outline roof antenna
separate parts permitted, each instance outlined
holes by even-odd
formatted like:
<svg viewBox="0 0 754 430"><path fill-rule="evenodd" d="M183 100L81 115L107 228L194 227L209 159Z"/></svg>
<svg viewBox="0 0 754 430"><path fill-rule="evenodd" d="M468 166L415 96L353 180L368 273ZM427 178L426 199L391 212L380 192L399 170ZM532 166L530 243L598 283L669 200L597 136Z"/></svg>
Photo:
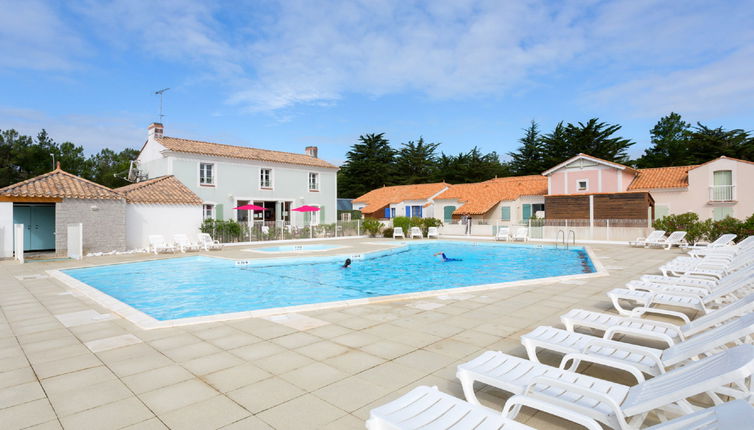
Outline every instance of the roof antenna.
<svg viewBox="0 0 754 430"><path fill-rule="evenodd" d="M160 123L162 123L163 117L166 115L163 115L163 93L169 90L171 88L165 88L154 92L154 94L161 96L160 97L160 104L159 117Z"/></svg>

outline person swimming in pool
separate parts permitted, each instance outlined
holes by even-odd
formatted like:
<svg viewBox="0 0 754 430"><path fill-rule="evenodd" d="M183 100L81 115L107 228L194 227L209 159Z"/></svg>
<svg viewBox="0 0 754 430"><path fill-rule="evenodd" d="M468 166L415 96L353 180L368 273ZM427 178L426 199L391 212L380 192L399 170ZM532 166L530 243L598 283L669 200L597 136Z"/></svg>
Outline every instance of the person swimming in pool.
<svg viewBox="0 0 754 430"><path fill-rule="evenodd" d="M445 253L441 251L434 254L432 255L434 256L438 256L439 254L442 258L443 260L443 262L462 261L462 259L454 258L448 258L445 254Z"/></svg>
<svg viewBox="0 0 754 430"><path fill-rule="evenodd" d="M351 259L349 258L347 258L344 263L342 267L343 268L349 268L351 264Z"/></svg>

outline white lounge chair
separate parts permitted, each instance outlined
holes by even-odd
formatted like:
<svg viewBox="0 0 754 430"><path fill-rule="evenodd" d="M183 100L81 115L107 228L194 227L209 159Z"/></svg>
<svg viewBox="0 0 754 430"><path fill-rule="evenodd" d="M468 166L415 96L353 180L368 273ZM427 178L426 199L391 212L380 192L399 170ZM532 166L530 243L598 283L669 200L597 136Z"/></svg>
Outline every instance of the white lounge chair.
<svg viewBox="0 0 754 430"><path fill-rule="evenodd" d="M698 430L727 430L738 429L746 423L754 423L754 407L744 400L735 400L698 411L648 428L645 430L687 430L691 429Z"/></svg>
<svg viewBox="0 0 754 430"><path fill-rule="evenodd" d="M222 244L218 241L214 239L207 233L199 233L198 238L200 246L206 251L214 250L218 250L222 249Z"/></svg>
<svg viewBox="0 0 754 430"><path fill-rule="evenodd" d="M653 275L642 275L639 280L645 283L690 286L704 288L710 291L715 289L740 280L748 279L748 277L754 274L754 267L746 267L741 270L731 273L720 278L706 277L697 277L689 275L675 276Z"/></svg>
<svg viewBox="0 0 754 430"><path fill-rule="evenodd" d="M692 362L630 387L565 370L566 360L557 368L508 355L500 352L488 351L472 361L458 366L457 375L461 382L467 401L479 405L472 385L477 381L514 394L522 394L528 398L527 406L546 411L548 406L553 404L596 420L614 429L639 429L650 411L660 410L666 412L686 414L696 412L687 399L704 393L717 404L723 403L720 394L746 400L751 394L750 386L741 383L750 379L754 370L754 345L740 345L711 356Z"/></svg>
<svg viewBox="0 0 754 430"><path fill-rule="evenodd" d="M710 249L727 247L733 244L733 242L737 236L736 234L723 234L712 242L708 243L704 245L688 245L684 247L685 249L698 250L710 250Z"/></svg>
<svg viewBox="0 0 754 430"><path fill-rule="evenodd" d="M505 417L507 410L518 405L517 400L520 398L515 396L506 403L506 410L502 414L486 407L475 405L439 391L436 387L420 386L413 389L399 398L370 411L370 416L366 423L366 428L370 430L404 430L425 429L440 430L444 429L467 430L475 429L504 430L534 430L533 428ZM547 412L566 418L573 418L578 423L591 430L602 430L596 421L553 405Z"/></svg>
<svg viewBox="0 0 754 430"><path fill-rule="evenodd" d="M734 256L740 252L754 248L754 234L743 239L738 243L725 246L711 247L713 246L695 247L691 247L691 251L688 252L693 257L704 257L710 255L730 255Z"/></svg>
<svg viewBox="0 0 754 430"><path fill-rule="evenodd" d="M509 241L510 239L510 228L508 227L499 227L496 234L495 239L498 240L502 240Z"/></svg>
<svg viewBox="0 0 754 430"><path fill-rule="evenodd" d="M419 237L417 238L423 239L423 235L420 227L411 227L410 232L410 238L413 239Z"/></svg>
<svg viewBox="0 0 754 430"><path fill-rule="evenodd" d="M665 237L665 231L661 230L654 230L648 235L644 238L640 237L633 241L629 241L629 246L638 247L646 247L649 242L655 242Z"/></svg>
<svg viewBox="0 0 754 430"><path fill-rule="evenodd" d="M596 330L605 331L611 330L618 331L620 327L626 327L632 330L631 336L664 341L669 344L676 343L723 323L748 313L754 312L754 293L693 320L688 320L682 325L678 325L668 322L639 318L629 317L580 309L573 309L559 318L568 331L575 331L576 327L584 327Z"/></svg>
<svg viewBox="0 0 754 430"><path fill-rule="evenodd" d="M402 227L394 227L393 233L393 237L394 239L399 238L405 239L405 236Z"/></svg>
<svg viewBox="0 0 754 430"><path fill-rule="evenodd" d="M439 239L439 231L437 227L429 227L428 230L427 237L428 239L433 237Z"/></svg>
<svg viewBox="0 0 754 430"><path fill-rule="evenodd" d="M149 248L150 252L154 252L156 255L160 252L175 252L175 247L172 245L167 243L162 235L149 235L148 238L149 244Z"/></svg>
<svg viewBox="0 0 754 430"><path fill-rule="evenodd" d="M266 225L262 225L261 228L261 232L263 236L269 236L270 232L270 230L269 226Z"/></svg>
<svg viewBox="0 0 754 430"><path fill-rule="evenodd" d="M666 238L661 238L657 240L653 241L647 241L646 245L650 247L661 247L667 250L671 249L674 246L680 246L686 243L684 238L688 232L682 231L675 231Z"/></svg>
<svg viewBox="0 0 754 430"><path fill-rule="evenodd" d="M610 339L616 334L631 334L641 331L626 327L615 327L608 330L603 338L569 331L548 326L541 326L522 336L520 341L526 350L530 360L538 362L537 350L542 349L567 354L584 354L602 357L610 361L621 362L649 375L656 376L677 365L717 351L730 343L739 342L754 333L754 314L748 314L675 344L669 337L665 340L672 345L664 349L657 349Z"/></svg>
<svg viewBox="0 0 754 430"><path fill-rule="evenodd" d="M661 266L660 270L666 277L670 274L677 276L684 276L722 278L721 277L739 270L748 266L754 265L754 249L748 249L734 256L714 255L710 255L703 258L683 257L679 257Z"/></svg>
<svg viewBox="0 0 754 430"><path fill-rule="evenodd" d="M173 234L173 240L176 247L180 252L184 253L187 251L198 251L201 245L190 242L185 234Z"/></svg>
<svg viewBox="0 0 754 430"><path fill-rule="evenodd" d="M528 241L528 228L524 227L521 227L516 230L515 236L512 238L516 241L524 241L524 242Z"/></svg>

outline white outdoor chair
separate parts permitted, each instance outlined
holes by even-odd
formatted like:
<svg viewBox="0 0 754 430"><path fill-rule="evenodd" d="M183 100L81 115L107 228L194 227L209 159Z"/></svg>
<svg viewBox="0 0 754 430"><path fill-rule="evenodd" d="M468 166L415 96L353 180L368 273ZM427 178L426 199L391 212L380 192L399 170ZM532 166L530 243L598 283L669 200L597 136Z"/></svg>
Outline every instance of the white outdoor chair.
<svg viewBox="0 0 754 430"><path fill-rule="evenodd" d="M655 230L650 233L646 238L638 238L634 241L629 241L629 246L640 247L646 247L648 242L655 242L663 238L666 232L662 230Z"/></svg>
<svg viewBox="0 0 754 430"><path fill-rule="evenodd" d="M686 323L679 325L668 322L633 317L629 317L580 309L573 309L559 318L568 331L574 332L577 326L605 332L618 327L626 327L632 330L631 336L642 338L659 340L676 343L723 323L748 313L754 312L754 292L743 298Z"/></svg>
<svg viewBox="0 0 754 430"><path fill-rule="evenodd" d="M657 240L653 241L647 241L646 245L650 247L661 247L667 250L671 249L674 246L680 246L686 243L685 239L684 239L687 233L684 231L675 231L666 238L661 238Z"/></svg>
<svg viewBox="0 0 754 430"><path fill-rule="evenodd" d="M543 325L520 337L522 343L531 361L539 362L537 354L538 349L558 352L564 354L585 354L591 357L601 357L612 362L620 362L646 374L656 376L675 366L702 356L724 349L725 345L742 340L754 333L754 314L748 314L694 336L689 339L675 343L669 337L665 340L672 345L662 350L610 339L616 334L630 335L641 330L619 326L609 329L602 338Z"/></svg>
<svg viewBox="0 0 754 430"><path fill-rule="evenodd" d="M510 228L508 227L499 227L496 234L495 239L498 240L502 240L509 241L510 239Z"/></svg>
<svg viewBox="0 0 754 430"><path fill-rule="evenodd" d="M735 244L730 243L723 246L707 246L699 247L695 246L690 248L689 255L699 258L714 255L726 255L734 256L739 253L750 249L754 249L754 235L750 235L739 242ZM722 235L718 240L725 239Z"/></svg>
<svg viewBox="0 0 754 430"><path fill-rule="evenodd" d="M524 241L524 242L528 241L528 228L524 227L519 227L521 228L518 228L513 239L516 241Z"/></svg>
<svg viewBox="0 0 754 430"><path fill-rule="evenodd" d="M156 255L160 252L175 252L175 247L167 243L162 235L149 235L148 238L149 244L149 248L150 252L154 252Z"/></svg>
<svg viewBox="0 0 754 430"><path fill-rule="evenodd" d="M410 238L413 239L418 237L419 239L423 239L423 235L420 227L411 227L410 232Z"/></svg>
<svg viewBox="0 0 754 430"><path fill-rule="evenodd" d="M185 234L173 234L173 240L175 245L180 252L184 253L187 251L198 251L201 245L190 242Z"/></svg>
<svg viewBox="0 0 754 430"><path fill-rule="evenodd" d="M733 242L737 236L736 234L723 234L713 241L709 243L702 245L687 245L683 247L684 249L699 250L709 250L717 248L722 248L727 247L734 244Z"/></svg>
<svg viewBox="0 0 754 430"><path fill-rule="evenodd" d="M736 400L724 403L664 422L648 428L645 430L687 430L691 429L700 430L727 430L740 428L743 423L754 423L754 407L744 400Z"/></svg>
<svg viewBox="0 0 754 430"><path fill-rule="evenodd" d="M748 249L734 256L709 255L703 258L696 258L688 256L681 256L661 266L660 269L665 276L672 274L675 276L691 276L698 277L702 276L718 278L730 274L748 266L754 265L754 249Z"/></svg>
<svg viewBox="0 0 754 430"><path fill-rule="evenodd" d="M427 237L428 239L433 237L439 239L439 229L436 227L429 227L428 230Z"/></svg>
<svg viewBox="0 0 754 430"><path fill-rule="evenodd" d="M218 250L222 249L222 244L218 241L214 239L207 233L199 233L198 238L200 246L206 251L214 250Z"/></svg>
<svg viewBox="0 0 754 430"><path fill-rule="evenodd" d="M436 387L420 386L413 389L399 398L370 411L370 416L366 423L366 428L370 430L399 430L432 429L436 430L447 429L461 430L465 429L514 430L534 430L533 428L505 417L510 408L518 406L518 397L514 396L506 404L503 414L488 408L467 402L439 391ZM590 430L598 430L602 429L596 421L570 412L566 409L555 406L550 406L548 412L567 419L572 418L578 423Z"/></svg>
<svg viewBox="0 0 754 430"><path fill-rule="evenodd" d="M461 381L466 400L474 404L479 404L474 391L474 382L480 382L511 393L524 395L529 401L519 403L546 412L548 406L555 405L596 420L614 429L639 429L650 411L658 410L675 413L693 413L696 409L688 402L688 398L704 394L716 404L722 403L721 394L738 399L747 399L752 394L748 382L754 372L754 345L740 345L711 356L694 361L648 380L643 379L636 385L628 386L564 370L569 361L577 362L573 356L566 357L558 368L534 362L495 351L487 351L474 360L458 366L457 376ZM509 418L516 418L513 414L518 411L514 408Z"/></svg>
<svg viewBox="0 0 754 430"><path fill-rule="evenodd" d="M394 239L399 238L405 239L405 236L402 227L395 227L393 231L393 237Z"/></svg>

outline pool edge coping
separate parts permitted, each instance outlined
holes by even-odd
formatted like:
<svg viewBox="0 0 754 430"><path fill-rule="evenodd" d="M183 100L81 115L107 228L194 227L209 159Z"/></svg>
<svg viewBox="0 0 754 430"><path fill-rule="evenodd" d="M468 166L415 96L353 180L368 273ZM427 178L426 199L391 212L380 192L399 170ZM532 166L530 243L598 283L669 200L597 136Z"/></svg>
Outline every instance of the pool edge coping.
<svg viewBox="0 0 754 430"><path fill-rule="evenodd" d="M46 270L46 273L66 286L82 294L99 305L115 313L143 330L177 327L206 323L237 320L248 318L261 318L284 314L315 311L329 309L417 299L514 287L538 284L547 284L573 280L586 279L609 276L609 273L590 247L583 246L596 270L592 273L576 274L479 285L397 294L375 297L307 304L201 316L159 321L153 317L95 288L64 273L60 269Z"/></svg>

